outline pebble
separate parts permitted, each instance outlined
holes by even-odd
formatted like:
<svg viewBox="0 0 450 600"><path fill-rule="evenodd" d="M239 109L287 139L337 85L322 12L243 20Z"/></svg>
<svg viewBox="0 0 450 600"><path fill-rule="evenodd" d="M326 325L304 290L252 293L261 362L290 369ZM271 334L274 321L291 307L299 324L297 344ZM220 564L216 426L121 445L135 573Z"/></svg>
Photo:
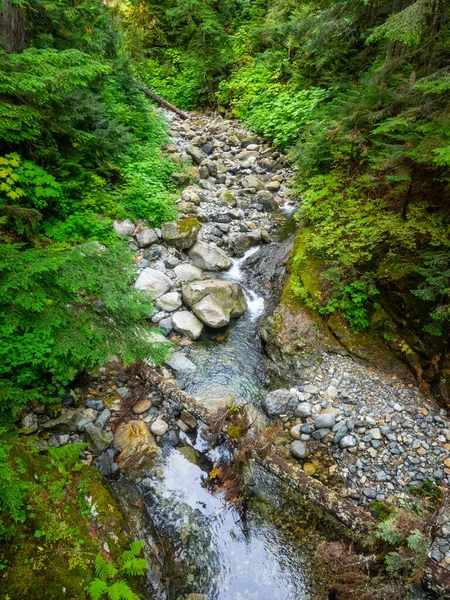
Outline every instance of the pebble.
<svg viewBox="0 0 450 600"><path fill-rule="evenodd" d="M133 406L132 411L134 414L139 415L145 412L152 406L152 402L148 399L144 399L139 401Z"/></svg>

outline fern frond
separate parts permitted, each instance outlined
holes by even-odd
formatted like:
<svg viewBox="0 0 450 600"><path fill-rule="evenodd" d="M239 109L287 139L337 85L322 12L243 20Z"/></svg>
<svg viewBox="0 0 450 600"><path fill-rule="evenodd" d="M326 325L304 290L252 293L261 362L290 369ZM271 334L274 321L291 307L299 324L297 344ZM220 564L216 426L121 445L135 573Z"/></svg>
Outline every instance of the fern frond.
<svg viewBox="0 0 450 600"><path fill-rule="evenodd" d="M108 585L103 581L99 579L94 579L89 585L88 589L88 593L90 594L92 600L100 600L108 590Z"/></svg>
<svg viewBox="0 0 450 600"><path fill-rule="evenodd" d="M141 552L145 546L145 542L141 540L138 540L133 542L130 546L130 550L133 554L134 556L138 556Z"/></svg>
<svg viewBox="0 0 450 600"><path fill-rule="evenodd" d="M106 581L109 579L113 579L117 575L118 571L112 564L107 562L104 558L101 553L98 553L95 560L95 572L97 576L104 581Z"/></svg>
<svg viewBox="0 0 450 600"><path fill-rule="evenodd" d="M140 600L138 595L136 595L126 583L122 581L112 584L108 589L108 596L109 600Z"/></svg>
<svg viewBox="0 0 450 600"><path fill-rule="evenodd" d="M148 568L148 564L146 560L142 558L138 558L134 557L130 560L123 560L121 567L121 572L127 575L134 576L138 576L143 575Z"/></svg>

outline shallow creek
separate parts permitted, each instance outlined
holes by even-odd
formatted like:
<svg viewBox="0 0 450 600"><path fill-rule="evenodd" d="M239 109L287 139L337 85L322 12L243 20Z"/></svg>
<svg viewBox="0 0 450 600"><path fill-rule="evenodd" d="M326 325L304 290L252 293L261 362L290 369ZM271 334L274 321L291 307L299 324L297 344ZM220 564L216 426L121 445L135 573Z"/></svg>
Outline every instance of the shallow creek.
<svg viewBox="0 0 450 600"><path fill-rule="evenodd" d="M221 464L231 461L228 446L210 447L201 429L194 440L183 435L184 447L167 450L140 485L149 515L159 536L170 548L168 598L176 600L196 598L189 593L200 594L197 600L321 600L327 597L314 566L314 552L321 540L330 538L330 533L323 534L324 524L299 497L294 498L267 473L253 465L246 474L251 499L244 514L226 501L223 494L209 492L209 472L215 463ZM265 360L257 331L258 318L264 313L264 297L248 287L241 266L244 260L258 249L252 249L241 259L236 259L230 269L219 276L239 283L243 286L248 304L248 311L217 339L217 332L203 335L200 340L188 348L187 355L197 367L196 371L185 375L180 383L186 391L198 398L219 398L231 393L238 403L255 404L269 384L264 367Z"/></svg>

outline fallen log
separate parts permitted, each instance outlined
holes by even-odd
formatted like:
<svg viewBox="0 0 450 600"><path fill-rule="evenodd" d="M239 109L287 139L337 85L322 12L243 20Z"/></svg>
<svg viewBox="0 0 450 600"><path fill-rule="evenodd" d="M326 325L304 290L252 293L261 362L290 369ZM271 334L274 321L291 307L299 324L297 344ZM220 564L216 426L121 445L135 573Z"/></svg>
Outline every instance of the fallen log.
<svg viewBox="0 0 450 600"><path fill-rule="evenodd" d="M273 453L263 459L256 457L257 462L264 468L288 485L294 488L310 501L313 505L330 515L346 527L359 534L364 535L368 533L375 520L370 512L356 506L302 471L286 471L281 468L276 458L278 455ZM153 369L145 369L145 376L148 382L159 390L166 399L175 403L182 405L190 412L207 425L212 421L213 413L191 396L166 380Z"/></svg>
<svg viewBox="0 0 450 600"><path fill-rule="evenodd" d="M190 118L188 114L175 106L145 86L141 82L134 80L135 83L143 93L156 102L160 104L169 110L175 113L183 119L185 120Z"/></svg>
<svg viewBox="0 0 450 600"><path fill-rule="evenodd" d="M373 528L377 520L371 512L353 504L302 471L289 471L281 467L274 452L265 458L254 458L258 463L286 484L294 488L315 506L336 520L359 536L366 536ZM214 414L191 396L173 384L169 382L153 369L145 367L143 371L144 376L148 383L159 390L168 400L181 405L208 426ZM449 598L450 580L450 570L443 567L427 557L423 580L428 588L434 592L440 598Z"/></svg>

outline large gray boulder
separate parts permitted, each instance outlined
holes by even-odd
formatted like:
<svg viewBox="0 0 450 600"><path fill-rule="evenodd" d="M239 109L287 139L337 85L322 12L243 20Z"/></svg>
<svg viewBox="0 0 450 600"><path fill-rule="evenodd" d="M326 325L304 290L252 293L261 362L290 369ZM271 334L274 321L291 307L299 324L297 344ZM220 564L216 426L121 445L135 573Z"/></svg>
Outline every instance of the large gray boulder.
<svg viewBox="0 0 450 600"><path fill-rule="evenodd" d="M212 271L216 271L228 269L233 262L226 252L213 243L197 242L188 252L190 258L195 267Z"/></svg>
<svg viewBox="0 0 450 600"><path fill-rule="evenodd" d="M261 231L257 229L248 233L234 232L229 235L229 245L233 250L235 255L239 257L244 256L245 252L253 245L261 243Z"/></svg>
<svg viewBox="0 0 450 600"><path fill-rule="evenodd" d="M50 420L43 424L43 429L50 432L60 434L66 434L75 432L76 428L76 422L78 417L78 413L74 410L62 409L61 414L57 419Z"/></svg>
<svg viewBox="0 0 450 600"><path fill-rule="evenodd" d="M279 416L293 410L296 406L298 401L298 397L287 389L280 389L270 392L262 401L262 406L267 415L272 417Z"/></svg>
<svg viewBox="0 0 450 600"><path fill-rule="evenodd" d="M178 265L173 269L178 279L185 282L190 282L204 279L204 274L202 270L188 263L183 263Z"/></svg>
<svg viewBox="0 0 450 600"><path fill-rule="evenodd" d="M169 292L159 297L155 304L159 308L167 312L172 312L176 310L181 307L182 303L180 295L178 292Z"/></svg>
<svg viewBox="0 0 450 600"><path fill-rule="evenodd" d="M172 320L172 325L174 330L179 333L187 337L192 340L196 340L201 335L203 328L203 323L193 314L187 311L179 311L173 315Z"/></svg>
<svg viewBox="0 0 450 600"><path fill-rule="evenodd" d="M145 268L140 274L135 284L136 289L143 289L150 292L155 300L169 291L172 285L171 280L163 273L151 268Z"/></svg>
<svg viewBox="0 0 450 600"><path fill-rule="evenodd" d="M134 223L129 219L122 221L114 221L113 224L114 229L118 235L123 236L130 236L133 234L136 227Z"/></svg>
<svg viewBox="0 0 450 600"><path fill-rule="evenodd" d="M180 250L188 249L194 245L197 239L197 235L201 228L201 224L195 217L190 219L184 219L177 221L168 221L161 224L161 234L167 245L174 247Z"/></svg>
<svg viewBox="0 0 450 600"><path fill-rule="evenodd" d="M194 371L197 369L196 365L191 361L181 352L174 352L169 358L165 360L165 364L172 368L175 372L182 371L189 372Z"/></svg>
<svg viewBox="0 0 450 600"><path fill-rule="evenodd" d="M184 287L182 292L184 301L201 321L212 328L219 328L228 325L230 318L240 317L247 308L247 303L241 287L236 283L224 280L205 280L191 283Z"/></svg>
<svg viewBox="0 0 450 600"><path fill-rule="evenodd" d="M158 242L158 236L155 230L147 228L142 228L136 235L136 242L139 248L146 248Z"/></svg>

